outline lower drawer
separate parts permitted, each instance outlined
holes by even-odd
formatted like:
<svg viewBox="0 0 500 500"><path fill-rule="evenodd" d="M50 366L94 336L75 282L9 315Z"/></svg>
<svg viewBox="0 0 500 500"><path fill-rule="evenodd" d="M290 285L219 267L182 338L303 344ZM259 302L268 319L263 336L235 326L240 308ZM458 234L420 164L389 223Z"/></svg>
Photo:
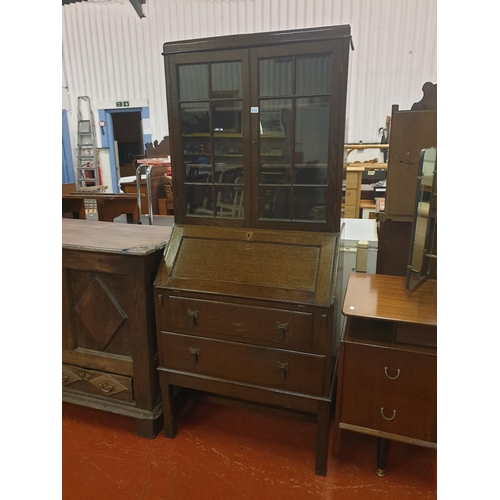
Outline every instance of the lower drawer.
<svg viewBox="0 0 500 500"><path fill-rule="evenodd" d="M429 442L437 442L437 405L436 400L432 401L376 392L360 391L347 391L343 389L340 416L340 422Z"/></svg>
<svg viewBox="0 0 500 500"><path fill-rule="evenodd" d="M62 382L63 390L82 393L95 396L104 396L114 400L130 402L134 402L133 391L132 378L84 368L72 365L62 364Z"/></svg>
<svg viewBox="0 0 500 500"><path fill-rule="evenodd" d="M325 369L325 356L293 352L288 350L269 348L180 334L162 332L160 347L160 365L167 369L182 371L232 381L273 388L312 395L323 395L324 391Z"/></svg>

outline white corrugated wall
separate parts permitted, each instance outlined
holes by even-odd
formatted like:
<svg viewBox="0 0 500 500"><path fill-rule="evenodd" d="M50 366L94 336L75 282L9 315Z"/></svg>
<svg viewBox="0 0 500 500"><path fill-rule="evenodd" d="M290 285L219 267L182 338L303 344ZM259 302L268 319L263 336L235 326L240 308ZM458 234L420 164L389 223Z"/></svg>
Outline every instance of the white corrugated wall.
<svg viewBox="0 0 500 500"><path fill-rule="evenodd" d="M399 104L401 109L407 109L422 97L421 87L427 80L437 84L437 0L146 0L143 10L146 17L140 19L128 0L86 1L62 6L63 88L63 108L68 109L70 133L75 140L77 96L90 95L96 119L98 108L109 107L116 101L129 101L131 105L150 106L152 140L161 140L168 132L163 58L161 54L164 42L185 39L343 24L350 24L355 51L351 51L348 89L347 142L380 142L378 129L384 126L393 104Z"/></svg>

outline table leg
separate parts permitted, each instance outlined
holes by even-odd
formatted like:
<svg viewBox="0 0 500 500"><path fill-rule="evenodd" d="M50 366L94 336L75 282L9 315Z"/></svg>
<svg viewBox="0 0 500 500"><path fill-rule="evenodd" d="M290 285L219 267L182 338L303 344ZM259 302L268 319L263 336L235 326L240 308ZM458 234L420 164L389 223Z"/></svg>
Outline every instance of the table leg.
<svg viewBox="0 0 500 500"><path fill-rule="evenodd" d="M174 404L174 386L170 385L168 378L168 373L161 371L159 374L162 397L163 410L164 432L165 436L169 438L174 438L177 433L177 425Z"/></svg>
<svg viewBox="0 0 500 500"><path fill-rule="evenodd" d="M330 416L331 403L328 401L318 401L317 418L317 427L316 450L316 458L315 471L316 475L326 476L327 468L328 444L328 427Z"/></svg>
<svg viewBox="0 0 500 500"><path fill-rule="evenodd" d="M389 450L390 444L390 440L383 438L378 438L377 445L377 465L376 472L379 477L385 476L386 471L386 467Z"/></svg>

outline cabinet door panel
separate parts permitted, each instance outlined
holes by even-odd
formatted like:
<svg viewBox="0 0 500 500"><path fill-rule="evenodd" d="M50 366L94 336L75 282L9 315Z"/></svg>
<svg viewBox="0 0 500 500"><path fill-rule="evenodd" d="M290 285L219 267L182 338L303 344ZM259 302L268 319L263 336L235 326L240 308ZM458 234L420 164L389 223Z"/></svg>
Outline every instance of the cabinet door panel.
<svg viewBox="0 0 500 500"><path fill-rule="evenodd" d="M333 145L339 138L339 121L332 121L332 115L342 112L342 80L337 76L341 74L341 54L342 42L304 43L251 49L252 74L258 73L259 78L252 81L252 105L259 109L259 115L252 118L252 139L257 142L252 159L254 182L257 187L258 203L253 203L256 227L274 227L278 222L298 227L315 225L318 231L333 226L335 204L340 202L336 193L342 177L342 164L340 160L338 145Z"/></svg>
<svg viewBox="0 0 500 500"><path fill-rule="evenodd" d="M175 187L178 194L176 212L179 222L210 224L219 219L224 219L226 225L245 225L247 189L249 145L249 107L248 88L243 83L248 80L248 49L187 54L172 57L170 67L172 85L169 100L169 114L172 122L178 123L180 127L172 127L171 136L177 148L172 155Z"/></svg>

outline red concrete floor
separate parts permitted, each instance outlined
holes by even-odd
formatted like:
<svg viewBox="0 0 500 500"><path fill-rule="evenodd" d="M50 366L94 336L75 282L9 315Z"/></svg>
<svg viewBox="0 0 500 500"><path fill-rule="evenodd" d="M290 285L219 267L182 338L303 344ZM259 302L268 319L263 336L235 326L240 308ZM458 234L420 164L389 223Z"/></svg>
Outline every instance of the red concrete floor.
<svg viewBox="0 0 500 500"><path fill-rule="evenodd" d="M62 405L62 500L69 500L254 500L280 499L389 500L437 499L437 452L433 450L396 442L391 443L386 476L380 479L375 473L376 438L342 430L337 454L333 448L333 419L331 428L327 477L316 476L314 472L315 450L315 424L284 415L268 414L246 408L223 405L203 400L192 405L181 418L175 439L165 438L162 432L153 440L136 437L134 419L67 403Z"/></svg>

